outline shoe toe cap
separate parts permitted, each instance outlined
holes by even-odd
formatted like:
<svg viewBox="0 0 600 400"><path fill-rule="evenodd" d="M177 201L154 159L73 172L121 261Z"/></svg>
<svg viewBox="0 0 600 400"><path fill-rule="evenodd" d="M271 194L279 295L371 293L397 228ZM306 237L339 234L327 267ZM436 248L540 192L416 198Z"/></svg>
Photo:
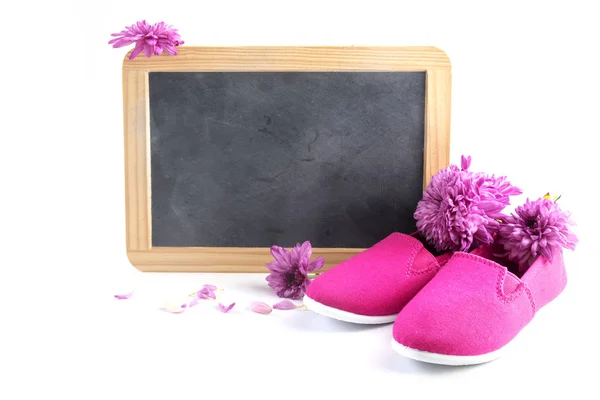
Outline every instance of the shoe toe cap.
<svg viewBox="0 0 600 400"><path fill-rule="evenodd" d="M417 299L408 304L399 314L394 324L393 331L393 338L397 343L415 350L444 355L469 356L483 355L498 350L509 342L518 332L523 327L519 324L515 324L510 314L497 313L493 305L477 308L466 302L462 306L458 304L448 304L441 301L434 301L428 304Z"/></svg>

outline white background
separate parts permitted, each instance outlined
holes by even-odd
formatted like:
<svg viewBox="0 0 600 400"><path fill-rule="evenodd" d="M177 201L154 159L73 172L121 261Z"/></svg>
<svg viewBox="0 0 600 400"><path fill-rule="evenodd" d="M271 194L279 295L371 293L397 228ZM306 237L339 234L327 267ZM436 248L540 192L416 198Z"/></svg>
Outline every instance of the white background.
<svg viewBox="0 0 600 400"><path fill-rule="evenodd" d="M4 47L0 59L1 129L1 231L0 398L125 399L277 398L376 398L543 398L550 395L597 399L598 319L598 263L593 253L597 248L598 120L600 79L598 14L590 1L471 1L242 1L120 1L31 1L2 6ZM262 316L243 309L249 300L275 301L261 275L142 275L130 266L125 255L121 63L127 50L109 47L110 34L145 17L150 22L164 20L178 28L187 45L434 45L448 52L453 68L451 156L456 163L462 154L473 155L472 169L507 175L533 199L549 191L563 193L562 205L572 211L581 241L577 251L566 254L570 281L565 292L534 319L503 358L480 367L448 368L416 363L391 353L391 325L366 329L339 323L299 310ZM210 302L179 316L158 311L164 299L190 292L205 282L225 287L224 296L239 303L231 314L218 313ZM116 301L111 295L136 288L130 301Z"/></svg>

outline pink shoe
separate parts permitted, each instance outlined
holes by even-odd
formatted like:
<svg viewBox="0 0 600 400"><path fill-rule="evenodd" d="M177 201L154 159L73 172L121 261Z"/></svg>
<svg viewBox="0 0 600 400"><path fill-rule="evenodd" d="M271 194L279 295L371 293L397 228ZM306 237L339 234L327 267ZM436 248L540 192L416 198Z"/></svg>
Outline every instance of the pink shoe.
<svg viewBox="0 0 600 400"><path fill-rule="evenodd" d="M567 280L561 249L554 249L552 263L540 255L520 278L505 267L492 260L493 248L486 246L469 253L455 253L444 267L403 309L394 324L392 346L399 353L410 358L431 363L450 365L466 365L488 362L499 357L507 345L532 319L537 312L561 293L565 287ZM517 272L517 266L512 264L509 268Z"/></svg>
<svg viewBox="0 0 600 400"><path fill-rule="evenodd" d="M400 311L437 273L450 258L454 251L468 251L480 244L493 243L493 234L499 226L497 219L502 216L501 211L509 202L509 197L522 192L511 185L506 178L468 171L472 158L462 156L461 166L452 165L440 171L433 177L415 211L416 226L419 233L410 235L394 233L367 250L336 266L315 279L307 289L304 303L309 309L326 316L348 322L373 324L393 322ZM432 254L427 248L436 249L437 255Z"/></svg>
<svg viewBox="0 0 600 400"><path fill-rule="evenodd" d="M307 308L322 315L343 321L364 324L393 323L401 309L434 277L441 267L450 257L451 252L436 257L426 249L416 234L410 235L399 233L393 233L373 246L318 276L308 288L303 302Z"/></svg>

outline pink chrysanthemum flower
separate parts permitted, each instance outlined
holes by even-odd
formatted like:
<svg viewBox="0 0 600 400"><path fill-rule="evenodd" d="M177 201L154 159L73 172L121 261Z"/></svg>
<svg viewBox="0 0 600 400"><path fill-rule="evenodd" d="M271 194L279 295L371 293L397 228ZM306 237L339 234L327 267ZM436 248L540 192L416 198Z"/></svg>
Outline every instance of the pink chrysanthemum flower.
<svg viewBox="0 0 600 400"><path fill-rule="evenodd" d="M525 204L516 208L515 213L503 218L498 233L498 243L502 245L505 251L505 256L519 265L519 272L523 273L535 261L538 256L543 256L551 262L553 258L553 252L558 249L563 248L574 250L578 240L575 234L570 231L569 227L574 224L570 219L570 215L565 212L553 201L547 198L541 198L533 202L528 199Z"/></svg>
<svg viewBox="0 0 600 400"><path fill-rule="evenodd" d="M117 37L108 42L113 45L113 49L129 45L135 42L136 46L128 59L132 60L143 51L148 59L152 55L161 55L164 51L171 55L177 55L178 51L175 47L184 44L184 43L176 29L173 29L172 26L161 22L150 25L144 20L125 28L121 33L115 33L110 36Z"/></svg>
<svg viewBox="0 0 600 400"><path fill-rule="evenodd" d="M284 248L277 246L272 246L271 253L275 260L266 266L271 272L266 278L270 287L274 290L279 297L288 298L298 300L303 297L307 288L311 282L311 280L308 274L321 268L324 264L324 259L320 257L310 262L312 251L311 242L305 241L301 246L298 242L291 252Z"/></svg>
<svg viewBox="0 0 600 400"><path fill-rule="evenodd" d="M438 251L467 251L475 245L484 244L489 244L493 242L493 233L497 231L499 224L498 219L504 216L501 212L509 202L509 196L517 194L521 194L521 190L513 186L507 181L506 177L498 177L481 173L475 173L468 171L472 158L462 156L460 168L454 164L438 172L432 179L425 192L422 200L418 203L414 216L417 221L417 229L430 245Z"/></svg>

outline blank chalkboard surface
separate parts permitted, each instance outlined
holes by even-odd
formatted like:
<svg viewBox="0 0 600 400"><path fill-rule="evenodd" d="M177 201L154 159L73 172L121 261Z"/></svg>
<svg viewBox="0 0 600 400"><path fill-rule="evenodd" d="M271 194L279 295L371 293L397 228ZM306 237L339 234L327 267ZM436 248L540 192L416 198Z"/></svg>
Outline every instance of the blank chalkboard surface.
<svg viewBox="0 0 600 400"><path fill-rule="evenodd" d="M316 247L368 248L394 231L409 233L415 230L413 212L422 195L425 93L425 72L276 72L264 73L238 72L178 73L156 72L149 75L150 103L152 209L152 242L153 246L269 247L274 244L288 247L307 239Z"/></svg>
<svg viewBox="0 0 600 400"><path fill-rule="evenodd" d="M450 67L446 55L434 48L181 48L180 55L124 61L125 135L128 257L135 266L146 271L262 271L270 258L268 250L274 244L286 247L310 239L316 256L326 257L326 269L398 231L408 233L415 231L414 210L431 175L448 164Z"/></svg>

